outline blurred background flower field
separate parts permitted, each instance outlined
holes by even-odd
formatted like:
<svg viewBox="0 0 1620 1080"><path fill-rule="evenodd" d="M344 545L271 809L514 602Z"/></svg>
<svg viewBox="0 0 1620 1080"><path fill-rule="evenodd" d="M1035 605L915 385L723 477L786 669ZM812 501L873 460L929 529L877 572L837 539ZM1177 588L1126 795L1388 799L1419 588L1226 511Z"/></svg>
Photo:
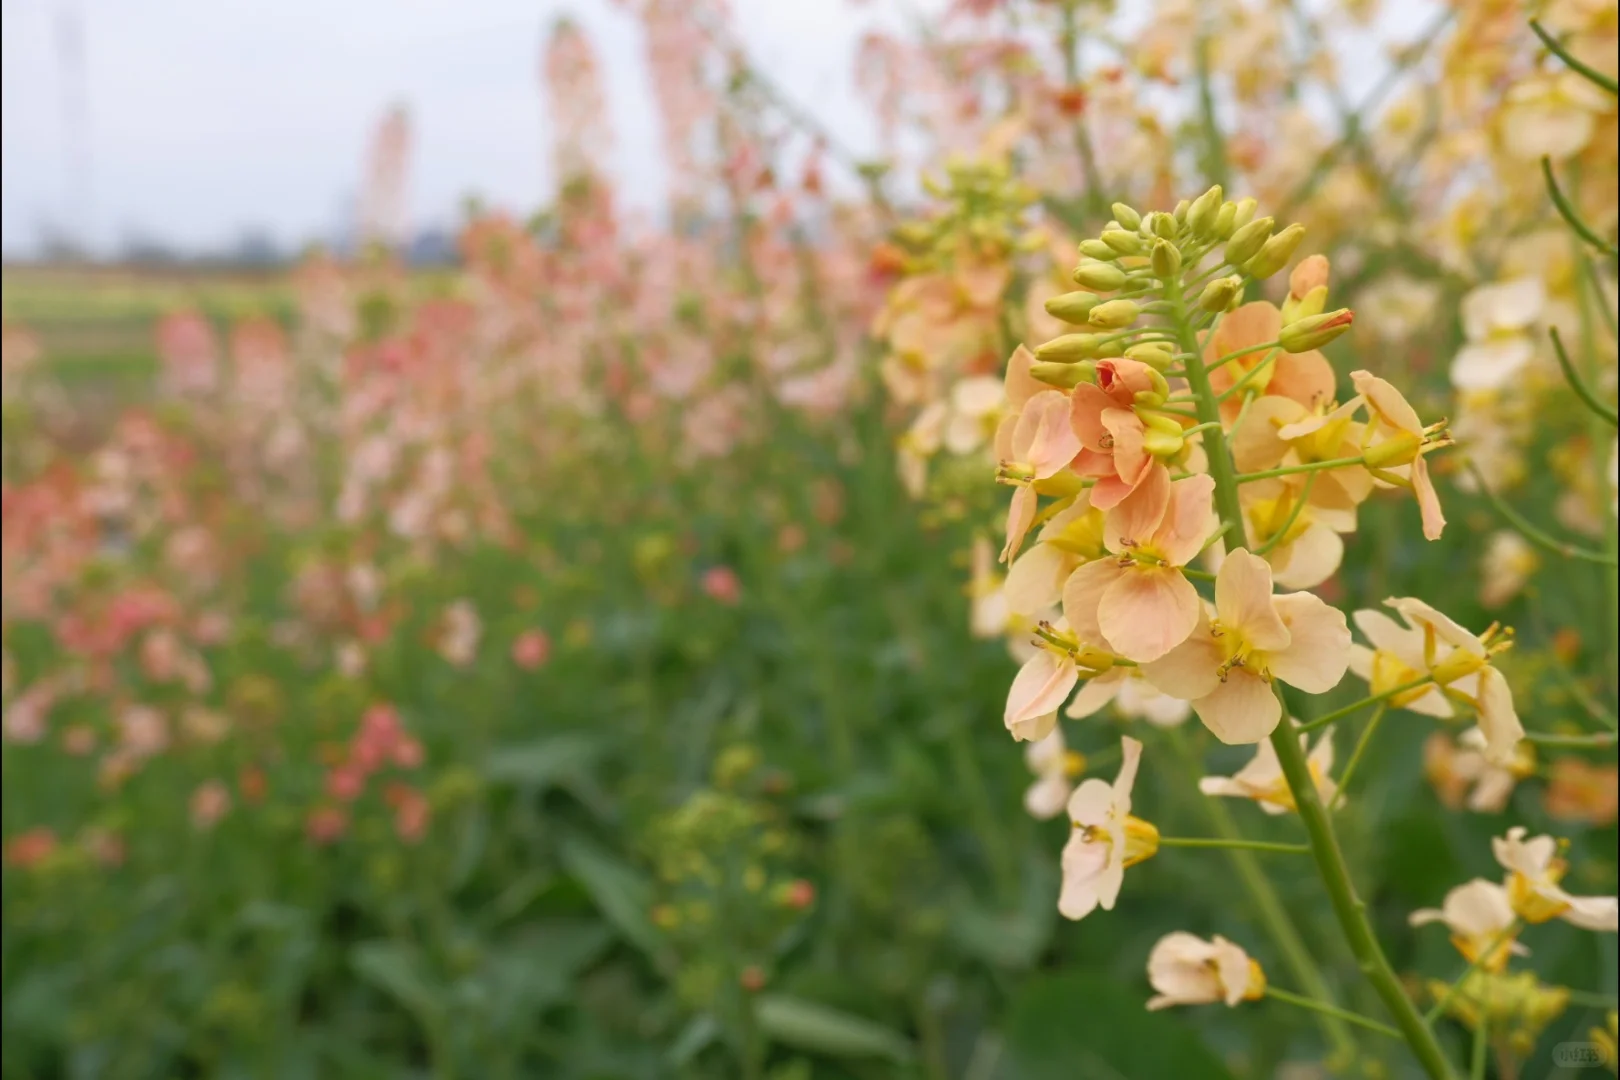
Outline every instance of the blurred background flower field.
<svg viewBox="0 0 1620 1080"><path fill-rule="evenodd" d="M1166 836L1302 840L1295 817L1199 792L1249 760L1124 667L1110 703L1061 725L1060 743L1014 743L1008 693L1035 630L1001 589L1006 487L995 484L1007 357L1070 331L1077 243L1220 183L1303 234L1354 326L1323 348L1349 401L1353 368L1396 382L1425 419L1448 418L1456 445L1428 459L1450 527L1429 543L1409 492L1382 484L1347 528L1274 506L1272 572L1347 612L1419 595L1465 627L1512 626L1513 650L1494 657L1529 733L1510 760L1485 756L1466 722L1397 709L1327 727L1347 789L1332 821L1372 928L1445 1050L1486 1077L1586 1076L1554 1049L1587 1045L1613 1068L1617 938L1552 920L1525 927L1517 991L1492 991L1490 1028L1444 991L1478 956L1409 919L1470 878L1502 879L1491 844L1513 824L1562 839L1570 893L1612 896L1616 879L1615 165L1613 0L1457 0L1390 15L1373 0L971 0L877 9L849 65L875 138L860 150L754 59L725 0L623 0L652 94L668 203L646 212L621 197L605 64L581 23L548 21L538 58L554 193L532 206L467 202L441 254L418 259L407 243L412 114L378 108L352 240L281 259L112 259L68 247L9 254L4 271L3 1073L6 1078L462 1077L1035 1080L1422 1075L1398 1039L1272 1000L1149 1012L1148 955L1173 930L1237 940L1277 984L1381 1017L1309 858L1186 848L1134 867L1119 909L1071 923L1058 913L1064 801L1080 778L1116 775L1124 734L1147 745L1135 798ZM1350 680L1294 707L1326 724L1370 689ZM1222 299L1300 303L1283 274Z"/></svg>

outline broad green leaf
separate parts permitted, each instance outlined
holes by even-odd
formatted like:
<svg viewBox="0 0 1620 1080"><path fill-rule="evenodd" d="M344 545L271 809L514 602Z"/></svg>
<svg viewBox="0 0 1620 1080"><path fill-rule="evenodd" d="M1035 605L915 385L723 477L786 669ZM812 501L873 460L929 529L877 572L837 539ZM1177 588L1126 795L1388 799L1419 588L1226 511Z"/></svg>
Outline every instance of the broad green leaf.
<svg viewBox="0 0 1620 1080"><path fill-rule="evenodd" d="M652 891L650 883L632 866L614 854L583 837L571 836L563 841L560 850L561 861L570 874L580 882L604 916L627 939L657 963L662 962L663 940L650 918Z"/></svg>
<svg viewBox="0 0 1620 1080"><path fill-rule="evenodd" d="M770 1038L798 1049L839 1057L874 1057L896 1062L909 1061L913 1056L912 1044L904 1035L890 1028L859 1016L803 999L784 995L764 995L755 1002L756 1018L760 1029Z"/></svg>
<svg viewBox="0 0 1620 1080"><path fill-rule="evenodd" d="M362 979L393 997L425 1025L436 1024L443 1010L441 993L434 984L417 949L404 942L380 940L359 943L350 953L350 965Z"/></svg>
<svg viewBox="0 0 1620 1080"><path fill-rule="evenodd" d="M1145 987L1127 986L1095 975L1072 974L1034 978L1025 984L1012 1001L1005 1030L1005 1050L997 1080L1232 1080L1228 1068L1185 1024L1170 1013L1147 1011Z"/></svg>
<svg viewBox="0 0 1620 1080"><path fill-rule="evenodd" d="M490 753L485 766L485 777L493 782L543 788L565 782L573 775L593 766L606 749L601 740L577 733L564 733L527 742L497 748Z"/></svg>

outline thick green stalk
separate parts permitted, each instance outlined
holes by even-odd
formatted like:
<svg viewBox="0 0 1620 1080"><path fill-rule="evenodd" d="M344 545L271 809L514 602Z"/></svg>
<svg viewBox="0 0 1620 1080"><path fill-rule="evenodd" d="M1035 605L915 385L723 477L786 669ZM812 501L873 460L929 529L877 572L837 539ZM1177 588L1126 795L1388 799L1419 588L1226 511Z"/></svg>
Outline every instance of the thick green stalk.
<svg viewBox="0 0 1620 1080"><path fill-rule="evenodd" d="M1294 979L1314 999L1331 1004L1332 993L1323 977L1319 966L1301 937L1281 899L1253 853L1249 850L1232 848L1226 854L1261 924L1267 931ZM1321 1014L1320 1019L1324 1034L1333 1047L1334 1058L1347 1064L1357 1059L1358 1051L1355 1039L1345 1022L1330 1014ZM1201 806L1214 832L1227 839L1241 839L1240 832L1221 799L1201 799ZM1171 728L1166 733L1167 740L1189 777L1196 778L1201 769L1181 729Z"/></svg>
<svg viewBox="0 0 1620 1080"><path fill-rule="evenodd" d="M1432 1032L1411 1002L1378 942L1355 890L1327 813L1285 707L1285 716L1270 740L1295 801L1298 815L1306 830L1318 870L1342 930L1364 976L1373 985L1420 1064L1433 1080L1452 1080L1453 1070ZM1229 548L1247 547L1236 471L1222 431L1206 431L1204 441L1210 474L1215 482L1215 504L1221 519L1229 524ZM1167 291L1177 307L1176 323L1189 356L1186 362L1187 381L1194 394L1200 421L1220 420L1220 410L1188 319L1178 283L1167 283Z"/></svg>

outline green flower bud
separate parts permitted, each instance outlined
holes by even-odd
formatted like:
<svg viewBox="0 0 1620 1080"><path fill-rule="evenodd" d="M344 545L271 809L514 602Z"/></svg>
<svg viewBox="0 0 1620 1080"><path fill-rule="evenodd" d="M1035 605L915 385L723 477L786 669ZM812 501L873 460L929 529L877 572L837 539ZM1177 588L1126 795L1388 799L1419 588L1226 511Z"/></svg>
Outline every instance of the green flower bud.
<svg viewBox="0 0 1620 1080"><path fill-rule="evenodd" d="M1124 255L1138 255L1142 253L1145 247L1145 242L1136 232L1128 232L1121 229L1112 229L1103 231L1101 238L1104 244L1117 253Z"/></svg>
<svg viewBox="0 0 1620 1080"><path fill-rule="evenodd" d="M1044 304L1045 309L1050 315L1063 321L1077 325L1087 323L1092 310L1102 299L1095 293L1084 291L1074 291L1050 298Z"/></svg>
<svg viewBox="0 0 1620 1080"><path fill-rule="evenodd" d="M1207 284L1199 297L1199 306L1205 311L1214 313L1228 311L1243 293L1243 282L1241 276L1231 275L1216 279Z"/></svg>
<svg viewBox="0 0 1620 1080"><path fill-rule="evenodd" d="M1179 225L1186 223L1191 204L1190 200L1183 199L1178 202L1173 212L1173 219Z"/></svg>
<svg viewBox="0 0 1620 1080"><path fill-rule="evenodd" d="M1233 224L1234 230L1240 229L1254 220L1258 205L1257 200L1251 197L1246 197L1234 203L1236 210Z"/></svg>
<svg viewBox="0 0 1620 1080"><path fill-rule="evenodd" d="M1218 238L1224 240L1229 239L1236 228L1236 221L1237 207L1235 203L1228 202L1223 204L1216 218L1213 228L1214 235Z"/></svg>
<svg viewBox="0 0 1620 1080"><path fill-rule="evenodd" d="M1151 265L1154 276L1163 281L1171 280L1179 275L1182 265L1182 257L1179 248L1168 240L1161 239L1156 242L1151 255Z"/></svg>
<svg viewBox="0 0 1620 1080"><path fill-rule="evenodd" d="M1147 342L1133 345L1125 349L1123 355L1128 358L1144 363L1156 370L1162 372L1174 362L1174 350L1169 344L1162 342Z"/></svg>
<svg viewBox="0 0 1620 1080"><path fill-rule="evenodd" d="M1238 227L1226 245L1224 256L1226 262L1231 265L1240 267L1256 255L1271 236L1275 224L1274 219L1268 216L1250 222Z"/></svg>
<svg viewBox="0 0 1620 1080"><path fill-rule="evenodd" d="M1112 204L1111 210L1115 219L1124 229L1134 231L1140 227L1142 220L1141 215L1133 208L1121 202L1116 202Z"/></svg>
<svg viewBox="0 0 1620 1080"><path fill-rule="evenodd" d="M1114 266L1099 262L1090 262L1079 265L1071 276L1075 282L1085 288L1098 292L1109 292L1121 288L1127 281L1125 272Z"/></svg>
<svg viewBox="0 0 1620 1080"><path fill-rule="evenodd" d="M1350 309L1342 308L1337 310L1300 319L1283 328L1279 336L1280 345L1287 353L1299 353L1321 348L1350 329L1354 316Z"/></svg>
<svg viewBox="0 0 1620 1080"><path fill-rule="evenodd" d="M1156 211L1149 215L1149 224L1154 235L1167 240L1174 240L1177 232L1177 225L1175 219L1170 215L1160 211Z"/></svg>
<svg viewBox="0 0 1620 1080"><path fill-rule="evenodd" d="M1128 299L1115 299L1099 305L1092 310L1089 320L1090 325L1099 329L1116 330L1130 326L1138 318L1139 308L1135 301Z"/></svg>
<svg viewBox="0 0 1620 1080"><path fill-rule="evenodd" d="M1033 353L1038 361L1061 364L1072 364L1095 356L1099 338L1096 334L1072 333L1063 335L1036 346Z"/></svg>
<svg viewBox="0 0 1620 1080"><path fill-rule="evenodd" d="M1120 253L1115 250L1099 239L1089 239L1079 243L1078 248L1081 256L1095 260L1110 261L1118 258Z"/></svg>
<svg viewBox="0 0 1620 1080"><path fill-rule="evenodd" d="M1268 240L1256 255L1243 266L1244 271L1253 277L1263 279L1272 276L1288 264L1305 236L1305 226L1295 222Z"/></svg>
<svg viewBox="0 0 1620 1080"><path fill-rule="evenodd" d="M1213 227L1224 198L1224 194L1220 185L1214 185L1191 203L1187 211L1186 218L1187 225L1196 236L1207 238L1213 235Z"/></svg>
<svg viewBox="0 0 1620 1080"><path fill-rule="evenodd" d="M1095 380L1095 364L1088 361L1076 363L1045 362L1037 361L1030 366L1030 374L1038 381L1060 389L1071 389L1081 383Z"/></svg>

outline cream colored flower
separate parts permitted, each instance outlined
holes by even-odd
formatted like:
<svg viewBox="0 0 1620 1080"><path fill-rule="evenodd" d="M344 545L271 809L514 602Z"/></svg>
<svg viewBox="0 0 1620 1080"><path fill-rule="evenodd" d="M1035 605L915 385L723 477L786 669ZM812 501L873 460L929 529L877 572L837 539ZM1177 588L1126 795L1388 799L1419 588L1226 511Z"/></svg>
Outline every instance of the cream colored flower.
<svg viewBox="0 0 1620 1080"><path fill-rule="evenodd" d="M1149 681L1163 692L1190 701L1203 723L1223 742L1234 744L1257 743L1270 734L1281 718L1281 706L1270 683L1275 678L1308 693L1325 693L1340 682L1349 660L1350 638L1345 616L1308 592L1273 596L1270 567L1260 558L1240 548L1226 557L1217 576L1214 620L1201 610L1198 624L1187 640L1160 659L1141 666Z"/></svg>
<svg viewBox="0 0 1620 1080"><path fill-rule="evenodd" d="M1525 277L1501 283L1482 286L1473 290L1462 300L1461 315L1467 342L1454 358L1451 368L1451 380L1458 389L1466 391L1493 391L1505 389L1517 379L1534 359L1537 350L1531 332L1544 313L1546 294L1541 280Z"/></svg>
<svg viewBox="0 0 1620 1080"><path fill-rule="evenodd" d="M1068 811L1073 827L1061 859L1062 882L1058 906L1063 917L1077 921L1099 907L1112 911L1121 888L1125 869L1151 857L1158 849L1158 833L1154 826L1131 815L1131 794L1140 761L1141 743L1128 737L1122 738L1123 762L1114 784L1096 778L1084 781L1070 797Z"/></svg>
<svg viewBox="0 0 1620 1080"><path fill-rule="evenodd" d="M1148 979L1157 993L1147 1004L1147 1009L1156 1010L1178 1005L1210 1004L1223 1002L1230 1007L1246 1000L1258 1000L1265 995L1266 978L1258 963L1250 958L1242 948L1218 935L1208 942L1186 932L1174 932L1160 939L1151 952L1148 961Z"/></svg>
<svg viewBox="0 0 1620 1080"><path fill-rule="evenodd" d="M1445 806L1456 808L1463 805L1475 813L1500 813L1505 809L1517 784L1535 773L1535 754L1531 744L1520 742L1511 759L1502 764L1493 764L1485 754L1485 736L1477 726L1463 733L1455 742L1446 732L1434 732L1424 744L1424 772Z"/></svg>
<svg viewBox="0 0 1620 1080"><path fill-rule="evenodd" d="M1448 891L1440 909L1420 909L1411 913L1409 923L1415 927L1442 921L1450 930L1452 943L1469 963L1480 962L1484 970L1498 972L1504 969L1511 955L1528 955L1530 950L1515 940L1515 935L1509 932L1517 919L1505 886L1483 879L1476 879ZM1491 955L1481 962L1480 957L1489 949Z"/></svg>
<svg viewBox="0 0 1620 1080"><path fill-rule="evenodd" d="M1508 154L1523 161L1534 162L1545 156L1559 162L1581 151L1590 143L1600 118L1612 108L1612 100L1600 89L1572 70L1554 73L1539 74L1523 80L1508 90L1499 118L1501 142Z"/></svg>
<svg viewBox="0 0 1620 1080"><path fill-rule="evenodd" d="M1084 771L1085 757L1068 749L1061 728L1054 728L1047 736L1025 747L1025 762L1037 779L1026 791L1024 801L1025 809L1038 820L1050 820L1063 812L1074 787L1073 780Z"/></svg>
<svg viewBox="0 0 1620 1080"><path fill-rule="evenodd" d="M1294 811L1298 808L1283 772L1274 747L1269 741L1258 743L1255 757L1232 777L1206 776L1199 781L1199 790L1207 795L1245 798L1256 801L1267 814L1278 815ZM1331 732L1327 732L1307 756L1308 766L1321 803L1330 807L1338 787L1330 776L1334 755ZM1305 748L1306 736L1300 736L1301 749Z"/></svg>
<svg viewBox="0 0 1620 1080"><path fill-rule="evenodd" d="M1091 716L1111 702L1122 718L1143 720L1157 727L1166 728L1179 726L1191 716L1191 707L1188 702L1163 693L1149 683L1137 667L1117 666L1102 674L1087 680L1074 696L1064 714L1074 720Z"/></svg>
<svg viewBox="0 0 1620 1080"><path fill-rule="evenodd" d="M1368 681L1373 694L1383 694L1427 676L1434 682L1390 697L1390 705L1442 718L1452 715L1451 697L1474 706L1485 742L1484 753L1492 764L1505 766L1511 762L1524 733L1506 679L1490 663L1491 657L1510 644L1510 638L1493 627L1484 637L1474 635L1431 606L1414 598L1393 598L1385 601L1408 623L1404 627L1380 611L1362 610L1353 614L1357 626L1373 645L1371 649L1358 645L1351 647L1350 670Z"/></svg>
<svg viewBox="0 0 1620 1080"><path fill-rule="evenodd" d="M1509 871L1507 890L1514 911L1528 923L1542 923L1558 917L1580 928L1602 932L1616 932L1620 927L1620 901L1615 897L1584 897L1571 895L1559 885L1569 866L1560 854L1561 842L1546 834L1525 840L1527 829L1516 825L1503 837L1492 839L1493 852L1499 864Z"/></svg>
<svg viewBox="0 0 1620 1080"><path fill-rule="evenodd" d="M1489 537L1482 559L1480 601L1487 608L1495 608L1505 605L1521 592L1531 576L1539 566L1539 559L1533 547L1517 531L1499 530Z"/></svg>

